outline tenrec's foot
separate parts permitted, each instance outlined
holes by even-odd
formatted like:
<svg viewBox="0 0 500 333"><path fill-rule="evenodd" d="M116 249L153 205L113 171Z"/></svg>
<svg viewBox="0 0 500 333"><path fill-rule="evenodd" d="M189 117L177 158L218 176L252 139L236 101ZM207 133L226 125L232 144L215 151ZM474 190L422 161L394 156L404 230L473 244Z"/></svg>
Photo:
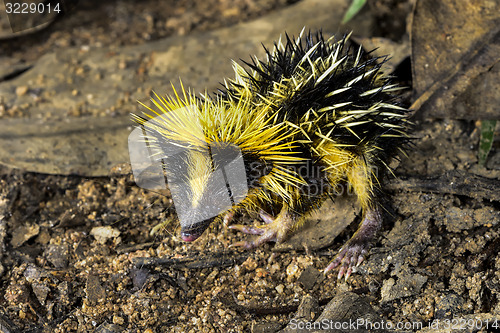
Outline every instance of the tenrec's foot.
<svg viewBox="0 0 500 333"><path fill-rule="evenodd" d="M226 213L223 218L223 242L224 248L226 248L228 247L227 238L227 230L230 222L233 218L235 214L235 212L234 211L230 211Z"/></svg>
<svg viewBox="0 0 500 333"><path fill-rule="evenodd" d="M260 215L266 224L261 226L253 227L242 225L232 225L228 227L231 229L237 230L246 234L255 235L260 236L252 241L242 241L234 243L229 247L243 247L247 249L253 249L267 242L275 241L275 242L279 243L283 241L288 231L294 225L294 220L286 211L282 211L275 219L261 210Z"/></svg>
<svg viewBox="0 0 500 333"><path fill-rule="evenodd" d="M368 250L370 246L369 242L363 242L362 240L358 240L353 237L342 247L337 255L329 265L325 268L324 273L326 273L331 270L339 267L339 271L337 277L339 280L344 276L346 281L352 273L353 269L361 264L365 257Z"/></svg>
<svg viewBox="0 0 500 333"><path fill-rule="evenodd" d="M382 220L379 207L365 212L365 216L358 229L351 239L342 247L337 255L324 270L324 274L335 268L339 267L337 278L340 279L344 276L346 281L352 273L354 268L360 265L365 258L371 244L372 239L380 228Z"/></svg>

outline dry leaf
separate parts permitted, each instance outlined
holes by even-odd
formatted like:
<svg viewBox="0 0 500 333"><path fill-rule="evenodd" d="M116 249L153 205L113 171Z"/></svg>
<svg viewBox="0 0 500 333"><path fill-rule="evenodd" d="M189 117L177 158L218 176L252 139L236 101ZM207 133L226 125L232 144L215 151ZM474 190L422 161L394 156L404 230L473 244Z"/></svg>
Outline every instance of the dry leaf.
<svg viewBox="0 0 500 333"><path fill-rule="evenodd" d="M411 35L413 83L416 100L411 108L432 117L445 117L467 119L500 119L500 78L499 74L500 34L500 2L491 0L458 1L452 0L420 0L415 4Z"/></svg>

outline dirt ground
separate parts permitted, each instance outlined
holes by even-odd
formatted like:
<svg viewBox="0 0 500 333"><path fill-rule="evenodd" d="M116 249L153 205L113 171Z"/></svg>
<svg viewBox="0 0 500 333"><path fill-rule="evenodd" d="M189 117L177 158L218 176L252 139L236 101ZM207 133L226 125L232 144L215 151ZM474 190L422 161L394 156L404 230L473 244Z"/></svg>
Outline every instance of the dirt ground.
<svg viewBox="0 0 500 333"><path fill-rule="evenodd" d="M246 237L215 224L195 243L185 243L180 240L171 199L168 194L144 190L136 186L133 177L118 170L109 177L93 178L32 173L5 167L0 168L0 332L160 332L231 331L274 332L285 328L307 295L319 304L309 320L316 319L329 301L344 291L363 297L376 314L385 321L422 323L424 327L432 322L460 317L494 325L500 311L500 284L498 247L500 243L500 205L497 192L493 198L487 194L450 190L439 176L454 172L457 182L466 182L470 174L496 181L500 179L500 144L496 140L486 167L477 166L479 131L477 122L446 119L422 119L417 114L414 145L395 170L400 179L416 182L421 186L407 187L390 178L385 187L391 202L383 228L367 260L347 282L337 280L334 273L325 276L321 273L338 249L354 232L357 220L339 235L332 247L312 252L301 250L280 252L268 263L274 244L267 244L253 251L227 249L228 245ZM37 34L1 42L2 52L10 57L30 61L55 48L99 43L103 46L138 44L172 35L186 35L192 32L233 25L296 2L283 0L269 1L249 0L227 1L151 1L124 1L82 1L74 11ZM380 22L378 35L398 40L404 35L409 1L378 0L367 6ZM171 221L163 231L151 235L151 231L160 221ZM238 223L254 223L254 217L238 216ZM430 182L436 186L426 192ZM487 331L484 327L469 331Z"/></svg>

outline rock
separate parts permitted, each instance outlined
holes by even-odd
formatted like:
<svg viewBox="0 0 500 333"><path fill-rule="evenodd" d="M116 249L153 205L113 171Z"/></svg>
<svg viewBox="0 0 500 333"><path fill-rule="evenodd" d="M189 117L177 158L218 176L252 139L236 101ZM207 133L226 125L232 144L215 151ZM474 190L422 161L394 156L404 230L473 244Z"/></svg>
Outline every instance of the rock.
<svg viewBox="0 0 500 333"><path fill-rule="evenodd" d="M297 281L299 283L300 283L305 290L311 290L314 286L316 283L320 283L325 279L325 275L317 269L312 266L307 266L303 271Z"/></svg>
<svg viewBox="0 0 500 333"><path fill-rule="evenodd" d="M375 331L380 332L390 332L383 323L388 324L379 315L376 310L372 308L369 298L357 295L351 292L339 292L326 306L322 313L314 322L318 326L314 326L308 331L317 332L324 332L325 329L335 332L344 332L346 333ZM374 323L378 327L371 327ZM321 327L321 330L316 327Z"/></svg>
<svg viewBox="0 0 500 333"><path fill-rule="evenodd" d="M455 293L450 292L442 295L436 303L435 308L435 318L440 319L446 318L450 319L457 316L461 312L460 309L464 302L463 298Z"/></svg>
<svg viewBox="0 0 500 333"><path fill-rule="evenodd" d="M28 91L28 87L26 86L18 86L15 91L15 92L17 96L21 96L25 95Z"/></svg>
<svg viewBox="0 0 500 333"><path fill-rule="evenodd" d="M91 228L90 235L94 236L97 241L102 244L104 244L108 239L117 237L120 235L120 231L110 226L102 226L98 227Z"/></svg>
<svg viewBox="0 0 500 333"><path fill-rule="evenodd" d="M280 328L282 326L281 323L275 322L253 322L250 331L252 333L260 333L273 332L277 332Z"/></svg>
<svg viewBox="0 0 500 333"><path fill-rule="evenodd" d="M124 331L123 327L122 327L118 325L105 322L98 326L95 331L97 333L117 333L122 332Z"/></svg>
<svg viewBox="0 0 500 333"><path fill-rule="evenodd" d="M87 279L86 288L86 294L88 301L92 304L94 304L99 301L104 299L106 296L106 292L103 286L101 285L100 280L98 276L93 274L89 274Z"/></svg>
<svg viewBox="0 0 500 333"><path fill-rule="evenodd" d="M16 228L12 233L11 245L15 248L19 247L20 246L33 237L39 234L40 228L37 224L31 224L29 225L23 225Z"/></svg>
<svg viewBox="0 0 500 333"><path fill-rule="evenodd" d="M392 301L400 298L412 296L417 295L420 291L425 282L427 282L428 277L418 274L401 274L398 278L397 282L392 278L385 280L383 285L381 289L381 303Z"/></svg>
<svg viewBox="0 0 500 333"><path fill-rule="evenodd" d="M50 288L43 283L37 283L35 282L31 284L32 289L34 293L41 305L45 305L45 302L50 291Z"/></svg>
<svg viewBox="0 0 500 333"><path fill-rule="evenodd" d="M67 244L55 245L57 244L49 244L45 251L45 256L47 259L55 268L60 269L66 268L68 266L68 262L69 248Z"/></svg>
<svg viewBox="0 0 500 333"><path fill-rule="evenodd" d="M308 296L304 296L294 317L287 326L282 332L284 333L291 332L301 332L302 330L298 329L299 328L295 326L300 326L299 322L305 323L309 322L313 322L313 321L318 314L319 309L318 300L310 295L306 295ZM305 333L308 330L303 330Z"/></svg>

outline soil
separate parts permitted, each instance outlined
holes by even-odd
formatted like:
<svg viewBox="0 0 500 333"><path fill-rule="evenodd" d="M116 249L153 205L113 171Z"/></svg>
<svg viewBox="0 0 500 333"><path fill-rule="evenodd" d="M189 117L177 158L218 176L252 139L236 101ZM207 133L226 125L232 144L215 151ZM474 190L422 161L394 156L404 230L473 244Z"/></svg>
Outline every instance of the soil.
<svg viewBox="0 0 500 333"><path fill-rule="evenodd" d="M121 165L108 177L93 178L40 174L2 167L0 173L0 332L160 332L231 331L273 332L285 328L306 296L314 298L321 308L309 320L316 318L327 303L342 291L348 291L371 300L367 303L384 321L427 324L455 317L476 318L492 324L500 311L500 259L497 248L500 243L500 203L486 196L478 197L438 189L432 192L387 186L389 204L384 225L366 262L345 282L321 273L341 245L353 234L355 222L341 234L333 247L317 251L297 250L280 252L269 262L274 244L267 244L253 251L228 249L228 245L246 237L215 224L195 243L184 243L179 238L179 228L168 192L152 192L137 187L131 174L123 175L126 165ZM175 34L180 35L236 24L290 4L295 1L222 0L202 1L82 1L77 8L41 32L4 42L0 46L7 56L30 62L52 49L90 44L104 47L144 43ZM452 171L477 174L498 181L500 145L495 141L487 167L477 166L479 132L477 122L445 119L417 119L414 144L394 171L398 176L422 179ZM403 36L410 2L379 0L367 7L382 22L381 34L397 40ZM236 216L239 224L259 223L254 217ZM153 227L167 220L163 229L152 234Z"/></svg>

